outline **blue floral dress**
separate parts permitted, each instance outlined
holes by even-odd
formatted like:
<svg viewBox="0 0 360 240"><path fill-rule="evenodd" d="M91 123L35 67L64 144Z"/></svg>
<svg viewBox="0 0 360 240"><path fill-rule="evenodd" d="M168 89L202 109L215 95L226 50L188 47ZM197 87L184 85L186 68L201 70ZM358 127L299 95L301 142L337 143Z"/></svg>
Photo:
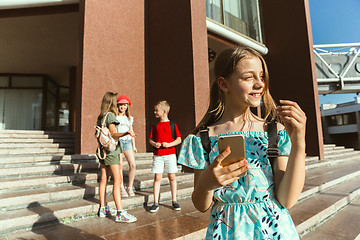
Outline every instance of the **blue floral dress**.
<svg viewBox="0 0 360 240"><path fill-rule="evenodd" d="M246 157L249 168L246 175L233 183L213 190L214 202L213 208L212 206L210 221L207 232L206 239L252 239L285 239L290 240L299 239L295 226L287 209L281 206L275 197L272 169L266 153L268 144L267 132L255 132L247 131L245 132L233 132L220 135L226 135L239 134L244 136L246 149ZM183 142L181 150L177 161L181 164L196 169L205 169L208 165L208 158L211 162L219 155L217 140L217 136L210 136L211 150L208 157L202 146L200 137L193 135L189 135ZM289 155L291 147L290 139L285 130L278 131L278 148L280 151L280 155Z"/></svg>

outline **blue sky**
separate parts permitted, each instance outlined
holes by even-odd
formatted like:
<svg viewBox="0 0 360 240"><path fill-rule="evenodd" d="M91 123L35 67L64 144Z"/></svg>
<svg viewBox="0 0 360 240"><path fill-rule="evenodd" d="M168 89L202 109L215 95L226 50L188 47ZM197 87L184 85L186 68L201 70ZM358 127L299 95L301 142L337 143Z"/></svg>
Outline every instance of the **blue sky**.
<svg viewBox="0 0 360 240"><path fill-rule="evenodd" d="M327 44L360 42L360 0L309 0L311 23L312 27L313 43L316 44ZM319 98L320 104L327 103L340 103L353 101L356 94L331 94L324 96L320 95Z"/></svg>

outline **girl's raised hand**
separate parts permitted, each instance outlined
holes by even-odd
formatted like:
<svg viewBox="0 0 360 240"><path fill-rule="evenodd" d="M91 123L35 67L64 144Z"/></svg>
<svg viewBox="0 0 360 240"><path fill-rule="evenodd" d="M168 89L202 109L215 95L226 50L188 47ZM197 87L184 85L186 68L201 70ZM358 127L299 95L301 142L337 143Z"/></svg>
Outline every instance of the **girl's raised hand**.
<svg viewBox="0 0 360 240"><path fill-rule="evenodd" d="M289 100L279 100L282 105L277 107L277 113L284 124L286 130L293 144L301 143L305 143L305 134L306 122L307 118L305 114L297 103Z"/></svg>
<svg viewBox="0 0 360 240"><path fill-rule="evenodd" d="M209 191L219 187L224 186L233 182L239 179L241 174L245 173L248 169L247 162L246 160L242 160L225 167L221 166L220 164L231 152L230 148L225 150L225 151L219 154L216 158L209 166L201 175L201 180L204 185Z"/></svg>

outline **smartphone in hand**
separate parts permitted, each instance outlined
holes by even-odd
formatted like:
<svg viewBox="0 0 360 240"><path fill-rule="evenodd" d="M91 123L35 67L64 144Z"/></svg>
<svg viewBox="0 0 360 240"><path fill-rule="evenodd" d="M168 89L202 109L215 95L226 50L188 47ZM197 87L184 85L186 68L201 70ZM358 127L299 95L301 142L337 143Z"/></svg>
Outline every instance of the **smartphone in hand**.
<svg viewBox="0 0 360 240"><path fill-rule="evenodd" d="M219 136L218 138L218 142L219 152L220 153L224 151L229 147L230 147L231 152L221 163L222 166L227 166L231 164L242 160L246 158L245 149L245 141L243 136L241 135L227 135L223 136Z"/></svg>

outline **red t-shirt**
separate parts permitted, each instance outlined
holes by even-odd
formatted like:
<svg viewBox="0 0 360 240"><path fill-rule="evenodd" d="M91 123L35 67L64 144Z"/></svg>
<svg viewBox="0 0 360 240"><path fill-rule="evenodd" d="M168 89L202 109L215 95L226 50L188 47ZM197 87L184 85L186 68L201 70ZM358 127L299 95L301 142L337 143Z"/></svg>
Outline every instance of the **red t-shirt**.
<svg viewBox="0 0 360 240"><path fill-rule="evenodd" d="M151 129L150 138L152 138L155 142L159 142L161 143L165 142L169 143L174 141L176 139L173 139L171 132L170 121L165 121L167 122L160 122L157 124L156 131L156 135L154 140L153 135L153 126ZM154 152L153 150L154 155L161 156L167 155L176 154L176 152L175 147L167 148L159 147L161 148L154 148ZM175 122L175 130L176 138L181 136L177 125Z"/></svg>

